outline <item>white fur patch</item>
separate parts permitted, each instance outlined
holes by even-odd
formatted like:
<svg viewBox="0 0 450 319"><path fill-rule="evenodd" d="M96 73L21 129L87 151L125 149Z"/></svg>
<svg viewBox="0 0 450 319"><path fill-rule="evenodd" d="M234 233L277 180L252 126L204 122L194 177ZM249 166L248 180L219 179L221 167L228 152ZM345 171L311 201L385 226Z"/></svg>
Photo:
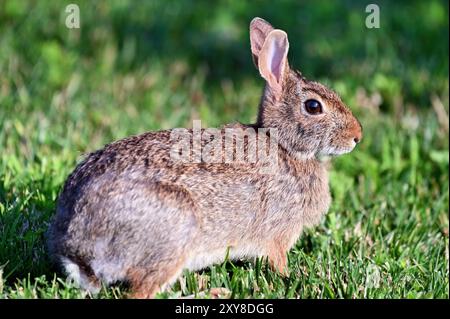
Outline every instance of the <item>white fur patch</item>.
<svg viewBox="0 0 450 319"><path fill-rule="evenodd" d="M218 249L211 251L199 253L192 256L186 264L184 268L194 271L199 270L214 264L222 263L225 259L227 255L227 247L222 249ZM233 260L249 258L254 258L259 257L264 255L260 248L249 244L230 248L229 253L229 259Z"/></svg>
<svg viewBox="0 0 450 319"><path fill-rule="evenodd" d="M65 257L61 257L61 261L65 271L68 277L68 280L72 282L76 286L88 291L93 294L97 294L100 290L100 286L93 284L88 278L80 269L78 265L69 259Z"/></svg>

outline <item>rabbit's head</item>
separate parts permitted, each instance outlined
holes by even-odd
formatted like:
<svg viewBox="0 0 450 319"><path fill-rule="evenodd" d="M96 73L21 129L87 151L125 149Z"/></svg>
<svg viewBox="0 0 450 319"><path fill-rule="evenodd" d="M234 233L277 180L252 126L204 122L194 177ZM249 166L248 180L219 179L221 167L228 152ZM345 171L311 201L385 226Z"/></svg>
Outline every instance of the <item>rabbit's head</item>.
<svg viewBox="0 0 450 319"><path fill-rule="evenodd" d="M261 75L267 82L261 102L258 118L258 126L277 129L279 143L291 154L305 158L310 158L315 156L338 155L350 152L362 138L362 127L358 121L336 93L319 83L307 80L297 71L290 68L287 59L289 44L287 35L284 31L275 29L267 22L260 18L254 18L250 25L250 37L253 60Z"/></svg>

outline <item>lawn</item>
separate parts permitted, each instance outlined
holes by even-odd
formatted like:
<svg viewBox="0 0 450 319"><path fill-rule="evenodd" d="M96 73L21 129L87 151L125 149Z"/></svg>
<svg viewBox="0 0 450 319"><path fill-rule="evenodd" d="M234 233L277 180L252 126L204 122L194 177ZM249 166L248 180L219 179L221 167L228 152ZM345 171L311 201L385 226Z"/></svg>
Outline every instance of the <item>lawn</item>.
<svg viewBox="0 0 450 319"><path fill-rule="evenodd" d="M72 285L50 264L45 248L44 234L55 211L55 201L66 178L85 154L117 139L151 130L192 126L192 119L202 119L202 127L214 127L233 121L251 122L255 120L263 83L251 60L247 25L254 16L261 16L288 33L290 41L289 61L307 77L325 83L338 92L364 126L364 140L353 152L333 160L330 182L333 200L330 210L319 226L307 231L289 253L290 277L283 278L271 271L265 260L228 262L196 272L187 272L168 290L158 295L161 299L183 296L211 297L210 288L225 288L223 296L238 298L449 298L449 124L448 1L376 1L380 8L380 29L367 29L365 3L356 1L302 1L258 2L228 1L169 2L163 1L76 1L80 8L81 29L68 29L65 25L65 3L57 1L26 1L0 0L0 298L123 298L126 292L124 285L104 288L98 296L89 296Z"/></svg>

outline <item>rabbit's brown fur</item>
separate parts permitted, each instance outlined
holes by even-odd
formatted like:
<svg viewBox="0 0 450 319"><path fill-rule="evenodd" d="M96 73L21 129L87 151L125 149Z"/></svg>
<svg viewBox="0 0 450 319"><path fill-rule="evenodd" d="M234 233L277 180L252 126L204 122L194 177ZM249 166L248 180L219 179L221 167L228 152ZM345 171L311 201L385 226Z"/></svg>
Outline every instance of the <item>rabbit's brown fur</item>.
<svg viewBox="0 0 450 319"><path fill-rule="evenodd" d="M97 292L101 282L129 281L134 297L151 297L175 280L184 268L195 270L224 260L228 250L231 258L249 258L267 256L272 266L286 276L288 271L286 254L301 234L303 228L316 225L329 206L330 198L326 164L317 158L323 155L336 155L349 152L361 138L361 126L336 94L321 84L307 80L298 72L290 69L286 59L288 43L284 32L275 29L263 20L256 17L250 25L254 62L267 82L261 101L257 123L252 125L234 124L227 128L277 128L277 166L271 171L260 174L261 162L211 163L183 163L172 161L170 154L172 143L170 130L146 133L114 142L91 154L77 166L66 182L58 200L56 216L49 230L49 251L62 268L85 289ZM306 100L314 98L322 102L325 110L321 115L306 115L303 105ZM275 46L275 56L271 54L265 46Z"/></svg>

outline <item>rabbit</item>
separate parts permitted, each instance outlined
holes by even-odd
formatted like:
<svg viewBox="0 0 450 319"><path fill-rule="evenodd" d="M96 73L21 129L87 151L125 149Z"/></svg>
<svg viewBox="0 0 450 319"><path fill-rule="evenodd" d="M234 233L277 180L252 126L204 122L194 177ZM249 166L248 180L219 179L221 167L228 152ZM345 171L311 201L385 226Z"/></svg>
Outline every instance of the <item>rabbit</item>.
<svg viewBox="0 0 450 319"><path fill-rule="evenodd" d="M273 269L282 275L289 276L287 254L305 228L317 225L329 207L331 199L328 183L328 161L323 159L351 152L362 139L362 126L336 93L321 84L307 79L298 71L291 68L287 59L289 44L287 34L259 17L250 22L250 39L252 59L265 82L256 123L252 124L233 123L220 128L252 129L258 137L270 135L271 143L277 147L273 161L277 163L261 174L262 161L229 163L200 161L182 162L173 160L173 130L149 132L119 140L89 154L68 177L58 197L56 211L48 231L48 249L53 261L80 287L95 294L102 286L124 281L129 284L131 298L152 298L175 282L184 269L195 271L226 260L266 258ZM264 128L274 129L275 134L260 131Z"/></svg>

